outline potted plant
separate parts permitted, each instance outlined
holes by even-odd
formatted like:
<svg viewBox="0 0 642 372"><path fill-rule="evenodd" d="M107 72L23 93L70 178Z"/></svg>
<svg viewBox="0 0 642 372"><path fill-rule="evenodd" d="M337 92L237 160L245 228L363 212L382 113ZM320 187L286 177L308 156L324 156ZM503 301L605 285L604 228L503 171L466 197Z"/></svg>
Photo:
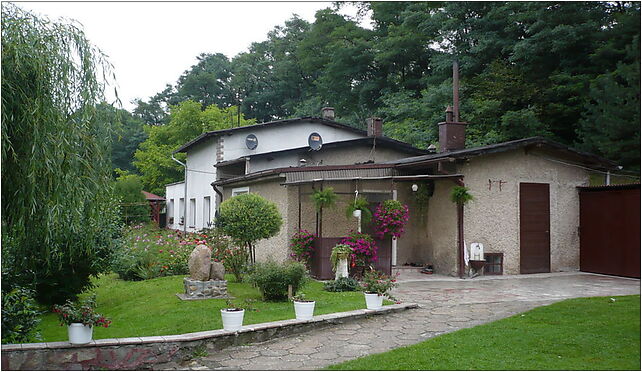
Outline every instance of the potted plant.
<svg viewBox="0 0 642 372"><path fill-rule="evenodd" d="M73 302L69 300L63 305L54 305L53 312L58 314L61 325L68 325L68 334L69 342L73 344L86 344L91 342L93 334L93 326L99 326L108 327L112 322L102 315L95 312L96 302L96 295L92 296L84 300Z"/></svg>
<svg viewBox="0 0 642 372"><path fill-rule="evenodd" d="M229 299L226 302L226 307L220 310L222 318L223 325L223 329L227 331L237 331L242 327L245 309L236 305Z"/></svg>
<svg viewBox="0 0 642 372"><path fill-rule="evenodd" d="M374 270L370 270L364 276L362 285L365 297L367 310L368 309L376 310L381 309L384 297L394 301L397 300L388 292L396 286L396 279Z"/></svg>
<svg viewBox="0 0 642 372"><path fill-rule="evenodd" d="M349 220L352 217L361 217L361 225L362 227L368 223L372 220L372 213L368 207L369 203L366 198L362 197L357 197L354 202L349 204L346 208L346 216Z"/></svg>
<svg viewBox="0 0 642 372"><path fill-rule="evenodd" d="M317 234L320 238L322 235L323 209L326 208L334 207L338 196L334 191L332 187L328 187L328 188L316 190L312 193L311 198L315 207L317 214Z"/></svg>
<svg viewBox="0 0 642 372"><path fill-rule="evenodd" d="M335 272L335 280L339 279L339 278L348 276L348 266L347 261L349 257L353 252L351 247L346 244L337 244L332 250L330 258L333 272Z"/></svg>
<svg viewBox="0 0 642 372"><path fill-rule="evenodd" d="M353 277L360 279L363 275L366 268L378 260L377 253L378 249L373 238L369 234L351 231L349 235L341 240L339 244L344 244L350 246L352 250L350 264L350 272Z"/></svg>
<svg viewBox="0 0 642 372"><path fill-rule="evenodd" d="M469 192L468 188L464 186L456 186L452 189L450 197L453 203L460 205L464 205L473 200L474 198Z"/></svg>
<svg viewBox="0 0 642 372"><path fill-rule="evenodd" d="M386 200L378 205L375 211L374 217L375 229L375 235L378 239L382 239L387 235L397 238L401 237L404 231L403 227L407 223L409 218L408 213L408 207L397 200Z"/></svg>
<svg viewBox="0 0 642 372"><path fill-rule="evenodd" d="M311 320L313 316L315 304L315 301L307 299L306 298L304 293L300 293L292 297L294 305L295 312L295 316L297 320Z"/></svg>

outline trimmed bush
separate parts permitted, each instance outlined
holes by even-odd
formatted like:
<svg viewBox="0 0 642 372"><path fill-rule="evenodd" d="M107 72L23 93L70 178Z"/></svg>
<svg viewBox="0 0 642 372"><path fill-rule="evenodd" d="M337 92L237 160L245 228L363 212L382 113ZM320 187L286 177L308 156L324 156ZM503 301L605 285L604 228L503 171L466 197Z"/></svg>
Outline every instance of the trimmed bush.
<svg viewBox="0 0 642 372"><path fill-rule="evenodd" d="M337 280L333 280L325 283L324 286L324 290L330 292L349 292L356 291L360 288L360 284L356 279L348 277L342 277Z"/></svg>
<svg viewBox="0 0 642 372"><path fill-rule="evenodd" d="M287 300L288 290L288 285L292 286L294 295L307 281L308 277L305 265L299 262L291 261L281 264L269 259L269 261L255 264L252 269L248 277L248 282L257 287L261 292L265 301L280 301Z"/></svg>

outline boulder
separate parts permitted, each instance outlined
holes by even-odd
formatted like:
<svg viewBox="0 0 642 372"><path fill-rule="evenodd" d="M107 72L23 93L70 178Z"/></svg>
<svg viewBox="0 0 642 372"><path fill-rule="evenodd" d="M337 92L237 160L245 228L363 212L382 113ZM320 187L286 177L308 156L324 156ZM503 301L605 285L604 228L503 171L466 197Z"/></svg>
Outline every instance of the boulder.
<svg viewBox="0 0 642 372"><path fill-rule="evenodd" d="M209 280L210 275L211 257L211 250L205 245L200 244L191 253L189 258L188 263L190 274L190 278L194 280L205 281Z"/></svg>
<svg viewBox="0 0 642 372"><path fill-rule="evenodd" d="M211 265L209 277L210 280L215 280L220 281L225 280L224 276L225 274L225 269L223 264L219 262L212 262Z"/></svg>

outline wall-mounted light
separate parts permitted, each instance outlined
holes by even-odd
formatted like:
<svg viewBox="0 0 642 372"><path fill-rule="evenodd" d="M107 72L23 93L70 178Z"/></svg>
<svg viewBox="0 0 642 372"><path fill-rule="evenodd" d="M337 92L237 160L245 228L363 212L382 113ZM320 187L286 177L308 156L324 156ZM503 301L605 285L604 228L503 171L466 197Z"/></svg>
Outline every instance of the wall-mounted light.
<svg viewBox="0 0 642 372"><path fill-rule="evenodd" d="M411 187L411 188L413 192L417 192L418 190L418 186L417 184L413 184Z"/></svg>

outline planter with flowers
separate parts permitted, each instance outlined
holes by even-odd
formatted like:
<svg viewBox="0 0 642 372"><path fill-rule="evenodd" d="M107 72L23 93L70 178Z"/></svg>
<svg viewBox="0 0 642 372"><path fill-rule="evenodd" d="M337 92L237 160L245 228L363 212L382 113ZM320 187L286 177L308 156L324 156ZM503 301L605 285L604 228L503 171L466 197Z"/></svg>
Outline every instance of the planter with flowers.
<svg viewBox="0 0 642 372"><path fill-rule="evenodd" d="M347 260L353 252L351 247L346 244L337 244L332 250L330 258L333 272L335 272L335 280L344 277L348 277L348 267Z"/></svg>
<svg viewBox="0 0 642 372"><path fill-rule="evenodd" d="M398 285L395 278L374 270L370 270L364 276L362 285L365 297L367 309L378 310L382 307L384 297L394 301L397 300L388 292Z"/></svg>
<svg viewBox="0 0 642 372"><path fill-rule="evenodd" d="M340 243L349 246L352 250L350 257L350 271L352 276L356 278L361 278L365 269L378 261L377 252L377 247L373 238L368 234L351 231L349 235L341 240Z"/></svg>
<svg viewBox="0 0 642 372"><path fill-rule="evenodd" d="M304 293L300 293L292 297L294 305L295 311L295 316L297 320L311 320L313 316L315 305L315 301L307 299L306 298Z"/></svg>
<svg viewBox="0 0 642 372"><path fill-rule="evenodd" d="M404 227L409 218L407 206L396 200L386 200L378 205L375 211L373 220L375 228L375 235L378 239L382 239L386 236L391 236L397 238L401 237L404 231Z"/></svg>
<svg viewBox="0 0 642 372"><path fill-rule="evenodd" d="M61 325L68 325L68 332L69 342L73 344L86 344L92 341L93 334L93 326L97 326L108 327L112 322L100 314L95 312L96 302L95 294L87 299L74 302L68 300L64 305L54 305L53 312L58 314Z"/></svg>
<svg viewBox="0 0 642 372"><path fill-rule="evenodd" d="M220 310L222 318L223 328L226 331L237 331L242 327L245 309L236 305L229 300L227 300L226 307Z"/></svg>
<svg viewBox="0 0 642 372"><path fill-rule="evenodd" d="M290 240L290 246L291 252L290 257L295 260L304 263L309 270L310 266L310 262L314 248L313 245L316 235L304 229L301 229L293 235Z"/></svg>

